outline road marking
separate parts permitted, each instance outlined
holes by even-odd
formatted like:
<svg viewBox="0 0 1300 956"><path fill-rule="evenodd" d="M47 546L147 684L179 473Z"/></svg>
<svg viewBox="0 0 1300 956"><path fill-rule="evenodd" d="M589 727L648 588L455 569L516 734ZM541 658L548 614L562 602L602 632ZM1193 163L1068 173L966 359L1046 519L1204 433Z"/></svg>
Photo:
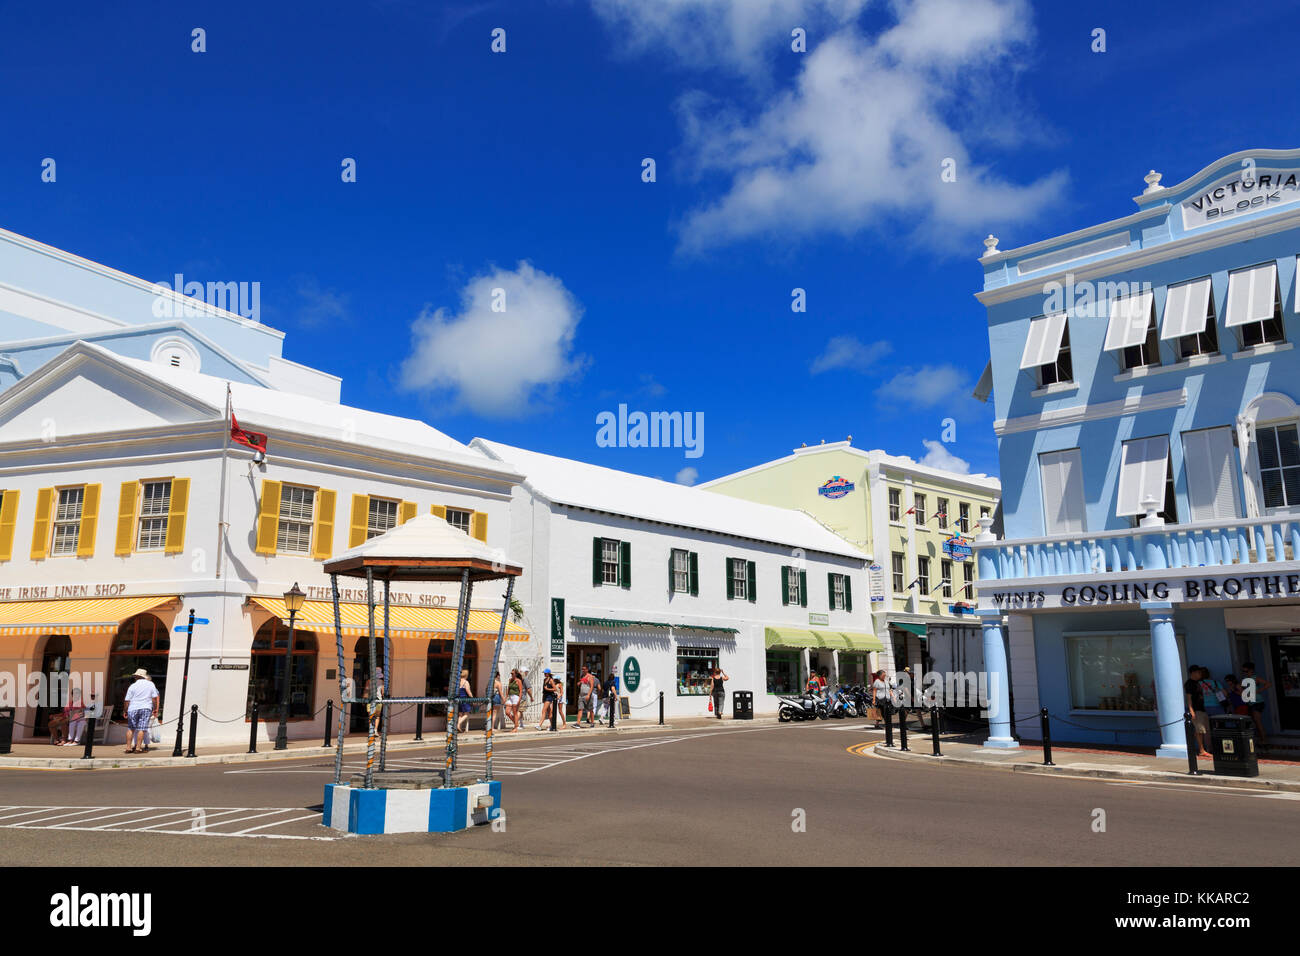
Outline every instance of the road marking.
<svg viewBox="0 0 1300 956"><path fill-rule="evenodd" d="M336 840L343 836L316 836L259 832L321 818L319 812L303 815L304 807L273 808L261 807L83 807L47 806L22 808L5 807L0 810L21 812L0 814L0 828L90 832L153 833L183 833L201 836L237 836L308 840ZM237 827L265 817L281 817L256 826L246 826L234 832L218 830L217 827ZM119 818L92 826L86 825L110 818ZM160 821L144 826L138 825L151 820Z"/></svg>

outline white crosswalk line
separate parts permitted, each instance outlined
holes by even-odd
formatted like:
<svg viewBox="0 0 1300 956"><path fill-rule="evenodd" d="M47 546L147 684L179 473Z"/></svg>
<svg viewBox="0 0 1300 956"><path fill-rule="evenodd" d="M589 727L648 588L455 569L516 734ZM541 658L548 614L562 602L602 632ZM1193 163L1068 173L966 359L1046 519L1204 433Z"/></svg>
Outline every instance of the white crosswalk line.
<svg viewBox="0 0 1300 956"><path fill-rule="evenodd" d="M134 807L126 810L118 810L112 813L100 814L101 815L77 819L64 824L56 824L50 829L57 829L63 827L74 826L81 826L95 821L132 815L144 812L148 812L148 808L142 808Z"/></svg>
<svg viewBox="0 0 1300 956"><path fill-rule="evenodd" d="M307 816L296 817L286 820L275 821L258 826L249 828L230 834L236 836L243 835L267 828L284 825L309 819L320 820L320 814L305 815Z"/></svg>
<svg viewBox="0 0 1300 956"><path fill-rule="evenodd" d="M64 813L49 817L40 818L37 820L26 820L20 825L27 825L38 823L43 826L54 820L81 815L88 812L93 812L97 810L109 809L111 808L78 808L69 813ZM67 809L55 807L46 809Z"/></svg>

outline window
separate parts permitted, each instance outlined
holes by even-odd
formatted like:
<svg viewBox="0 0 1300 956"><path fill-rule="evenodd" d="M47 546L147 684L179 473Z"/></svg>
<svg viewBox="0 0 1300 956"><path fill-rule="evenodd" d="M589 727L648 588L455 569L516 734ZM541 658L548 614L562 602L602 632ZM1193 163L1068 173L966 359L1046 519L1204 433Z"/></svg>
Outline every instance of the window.
<svg viewBox="0 0 1300 956"><path fill-rule="evenodd" d="M974 599L973 590L974 570L972 564L969 562L963 562L963 577L964 585L962 592L966 599Z"/></svg>
<svg viewBox="0 0 1300 956"><path fill-rule="evenodd" d="M690 552L673 548L671 553L672 559L672 591L686 593L690 591Z"/></svg>
<svg viewBox="0 0 1300 956"><path fill-rule="evenodd" d="M989 516L991 512L989 507L985 506L980 506L980 517L985 518Z"/></svg>
<svg viewBox="0 0 1300 956"><path fill-rule="evenodd" d="M1260 265L1230 273L1225 327L1236 328L1243 348L1285 341L1281 311L1281 298L1278 293L1277 262L1268 262Z"/></svg>
<svg viewBox="0 0 1300 956"><path fill-rule="evenodd" d="M368 507L367 539L378 536L397 526L398 522L398 510L399 502L395 500L370 497Z"/></svg>
<svg viewBox="0 0 1300 956"><path fill-rule="evenodd" d="M599 587L609 585L630 589L631 571L631 546L630 542L604 538L593 538L593 586ZM674 571L673 559L670 554L670 572ZM670 588L674 584L670 576Z"/></svg>
<svg viewBox="0 0 1300 956"><path fill-rule="evenodd" d="M889 519L892 522L897 522L901 520L901 490L894 488L888 489Z"/></svg>
<svg viewBox="0 0 1300 956"><path fill-rule="evenodd" d="M941 591L944 598L953 598L952 583L952 561L945 559L941 561Z"/></svg>
<svg viewBox="0 0 1300 956"><path fill-rule="evenodd" d="M930 576L930 559L927 557L918 557L918 587L920 595L928 595L930 592L929 580Z"/></svg>
<svg viewBox="0 0 1300 956"><path fill-rule="evenodd" d="M1066 647L1072 707L1076 710L1128 711L1149 712L1155 709L1154 673L1150 637L1145 635L1129 635L1066 636Z"/></svg>
<svg viewBox="0 0 1300 956"><path fill-rule="evenodd" d="M926 516L927 496L923 494L914 494L914 503L913 507L915 524L923 526L926 522Z"/></svg>
<svg viewBox="0 0 1300 956"><path fill-rule="evenodd" d="M1081 533L1084 529L1084 498L1082 476L1081 454L1079 449L1070 449L1062 451L1039 454L1039 461L1044 517L1045 533L1049 535Z"/></svg>
<svg viewBox="0 0 1300 956"><path fill-rule="evenodd" d="M796 694L802 690L803 684L801 677L801 654L795 651L770 649L766 653L766 678L767 694Z"/></svg>
<svg viewBox="0 0 1300 956"><path fill-rule="evenodd" d="M677 650L677 696L694 696L709 695L711 687L712 668L719 666L719 650L715 647L685 647L679 646Z"/></svg>
<svg viewBox="0 0 1300 956"><path fill-rule="evenodd" d="M907 585L905 578L905 557L902 553L892 552L891 556L892 590L896 593L900 593L904 591Z"/></svg>
<svg viewBox="0 0 1300 956"><path fill-rule="evenodd" d="M807 606L806 580L806 572L794 567L782 566L782 592L784 605Z"/></svg>
<svg viewBox="0 0 1300 956"><path fill-rule="evenodd" d="M1261 484L1263 489L1264 507L1268 509L1300 507L1300 440L1296 424L1257 428L1256 432Z"/></svg>
<svg viewBox="0 0 1300 956"><path fill-rule="evenodd" d="M314 507L315 489L286 484L282 486L277 539L277 551L283 553L306 554L310 552Z"/></svg>
<svg viewBox="0 0 1300 956"><path fill-rule="evenodd" d="M468 510L448 508L446 510L446 519L447 523L467 534L470 534L471 528L471 524L473 512Z"/></svg>
<svg viewBox="0 0 1300 956"><path fill-rule="evenodd" d="M959 513L958 528L962 534L968 534L970 530L970 505L964 502L959 504Z"/></svg>
<svg viewBox="0 0 1300 956"><path fill-rule="evenodd" d="M170 508L172 484L171 480L144 482L142 486L136 548L140 551L161 550L165 547L168 518Z"/></svg>
<svg viewBox="0 0 1300 956"><path fill-rule="evenodd" d="M1136 294L1111 300L1110 318L1104 345L1105 351L1119 350L1122 369L1127 370L1160 364L1159 347L1154 310L1154 294L1148 290Z"/></svg>
<svg viewBox="0 0 1300 956"><path fill-rule="evenodd" d="M1167 501L1167 486L1172 485L1168 453L1169 445L1167 436L1154 436L1126 441L1122 445L1121 467L1118 485L1116 515L1120 517L1133 516L1140 518L1146 515L1144 503L1148 498L1156 500L1158 506L1164 506Z"/></svg>
<svg viewBox="0 0 1300 956"><path fill-rule="evenodd" d="M1040 387L1046 387L1053 384L1069 382L1073 381L1072 364L1068 323L1063 325L1060 347L1055 359L1038 367L1038 378Z"/></svg>
<svg viewBox="0 0 1300 956"><path fill-rule="evenodd" d="M754 601L753 586L755 574L755 563L739 558L729 558L727 562L728 572L728 599L734 599Z"/></svg>
<svg viewBox="0 0 1300 956"><path fill-rule="evenodd" d="M1220 427L1182 433L1184 467L1192 522L1239 518L1234 442L1232 428Z"/></svg>
<svg viewBox="0 0 1300 956"><path fill-rule="evenodd" d="M949 500L946 498L938 498L936 516L939 529L948 529L948 514Z"/></svg>
<svg viewBox="0 0 1300 956"><path fill-rule="evenodd" d="M76 554L78 546L84 496L84 485L72 488L58 489L58 501L54 521L53 541L51 551L52 555L61 555Z"/></svg>
<svg viewBox="0 0 1300 956"><path fill-rule="evenodd" d="M1022 370L1036 369L1040 387L1073 379L1069 356L1069 339L1067 318L1063 311L1030 319L1025 347L1020 366Z"/></svg>
<svg viewBox="0 0 1300 956"><path fill-rule="evenodd" d="M1122 367L1125 371L1137 368L1157 366L1161 365L1156 329L1153 323L1149 328L1145 341L1135 346L1126 347L1122 353Z"/></svg>
<svg viewBox="0 0 1300 956"><path fill-rule="evenodd" d="M125 693L134 679L132 675L138 668L146 670L159 692L161 708L166 699L165 694L170 637L167 626L156 616L146 613L129 618L119 626L110 651L107 698L103 703L113 705L115 718L125 719Z"/></svg>
<svg viewBox="0 0 1300 956"><path fill-rule="evenodd" d="M610 539L602 539L602 562L603 584L619 585L619 541Z"/></svg>
<svg viewBox="0 0 1300 956"><path fill-rule="evenodd" d="M1161 336L1162 340L1176 340L1178 357L1183 360L1197 355L1212 354L1218 351L1215 311L1213 302L1211 278L1207 276L1188 282L1171 285L1167 292Z"/></svg>
<svg viewBox="0 0 1300 956"><path fill-rule="evenodd" d="M271 618L258 629L252 645L247 700L249 713L255 702L258 706L258 721L278 721L281 716L282 701L285 691L285 658L289 637L289 629L279 618ZM314 714L315 667L319 648L315 633L295 627L293 633L294 644L290 670L288 718L310 720Z"/></svg>
<svg viewBox="0 0 1300 956"><path fill-rule="evenodd" d="M829 573L828 578L828 601L830 610L837 610L852 611L851 585L849 576L845 574Z"/></svg>

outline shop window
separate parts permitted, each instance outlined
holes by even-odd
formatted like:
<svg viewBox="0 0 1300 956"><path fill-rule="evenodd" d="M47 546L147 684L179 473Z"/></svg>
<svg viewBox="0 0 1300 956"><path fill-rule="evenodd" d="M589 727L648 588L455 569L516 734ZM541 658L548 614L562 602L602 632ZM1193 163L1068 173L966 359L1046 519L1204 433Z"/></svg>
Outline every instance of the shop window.
<svg viewBox="0 0 1300 956"><path fill-rule="evenodd" d="M867 654L840 652L839 657L839 668L838 683L842 686L865 686L867 682Z"/></svg>
<svg viewBox="0 0 1300 956"><path fill-rule="evenodd" d="M891 555L891 566L892 590L896 593L901 593L906 589L907 583L905 580L905 557L902 553L894 552Z"/></svg>
<svg viewBox="0 0 1300 956"><path fill-rule="evenodd" d="M926 522L926 518L927 496L923 494L914 494L914 500L913 511L915 524L923 526Z"/></svg>
<svg viewBox="0 0 1300 956"><path fill-rule="evenodd" d="M803 685L801 677L801 654L795 651L769 649L766 653L766 678L767 694L794 694L799 692Z"/></svg>
<svg viewBox="0 0 1300 956"><path fill-rule="evenodd" d="M1269 509L1300 507L1300 437L1295 424L1256 428L1256 438L1260 478L1263 490L1264 508Z"/></svg>
<svg viewBox="0 0 1300 956"><path fill-rule="evenodd" d="M920 595L928 595L930 592L930 559L927 557L918 557L918 575L917 582Z"/></svg>
<svg viewBox="0 0 1300 956"><path fill-rule="evenodd" d="M114 719L125 719L125 693L134 679L135 670L143 668L159 691L161 707L165 699L168 658L170 649L170 637L167 626L156 616L146 613L128 619L119 626L110 651L108 677L107 700L114 708Z"/></svg>
<svg viewBox="0 0 1300 956"><path fill-rule="evenodd" d="M399 502L395 500L371 497L368 500L367 539L373 538L386 532L397 526Z"/></svg>
<svg viewBox="0 0 1300 956"><path fill-rule="evenodd" d="M938 498L936 516L939 529L948 529L948 516L949 500L946 498Z"/></svg>
<svg viewBox="0 0 1300 956"><path fill-rule="evenodd" d="M450 684L454 641L450 639L431 639L428 646L427 655L425 696L435 697L447 695ZM477 641L466 638L461 668L467 669L470 686L477 692L478 685L477 680ZM426 715L441 717L446 716L446 706L441 704L426 704ZM540 688L534 691L540 701Z"/></svg>
<svg viewBox="0 0 1300 956"><path fill-rule="evenodd" d="M1072 706L1074 710L1148 712L1155 709L1155 690L1150 635L1104 635L1066 636L1066 648Z"/></svg>
<svg viewBox="0 0 1300 956"><path fill-rule="evenodd" d="M138 524L136 550L141 551L161 550L165 547L168 518L171 502L172 484L171 479L157 481L149 481L142 483Z"/></svg>
<svg viewBox="0 0 1300 956"><path fill-rule="evenodd" d="M713 668L719 666L719 649L704 647L677 647L677 696L700 696L709 694L711 687L711 673Z"/></svg>
<svg viewBox="0 0 1300 956"><path fill-rule="evenodd" d="M315 497L315 488L284 484L281 488L281 501L279 515L277 539L277 551L281 553L306 554L310 553Z"/></svg>
<svg viewBox="0 0 1300 956"><path fill-rule="evenodd" d="M253 703L257 703L259 720L277 721L281 718L285 675L285 657L289 639L289 628L279 618L272 618L259 627L252 645L247 702L250 713ZM311 719L314 715L315 678L319 644L314 632L301 630L295 627L293 637L292 665L289 689L289 720Z"/></svg>
<svg viewBox="0 0 1300 956"><path fill-rule="evenodd" d="M468 535L471 530L473 512L469 510L450 508L446 508L446 519L449 524Z"/></svg>
<svg viewBox="0 0 1300 956"><path fill-rule="evenodd" d="M77 554L84 497L84 486L58 489L58 500L53 523L53 535L51 551L52 555L62 555Z"/></svg>
<svg viewBox="0 0 1300 956"><path fill-rule="evenodd" d="M889 519L892 523L901 521L901 490L894 488L888 488L888 497Z"/></svg>

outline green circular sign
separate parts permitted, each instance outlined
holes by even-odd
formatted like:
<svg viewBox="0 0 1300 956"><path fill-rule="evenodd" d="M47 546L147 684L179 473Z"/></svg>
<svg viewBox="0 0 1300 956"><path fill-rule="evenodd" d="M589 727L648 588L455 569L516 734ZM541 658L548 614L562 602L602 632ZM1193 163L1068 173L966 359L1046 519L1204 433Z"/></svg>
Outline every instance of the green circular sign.
<svg viewBox="0 0 1300 956"><path fill-rule="evenodd" d="M623 683L626 689L629 693L637 691L640 685L641 677L639 663L635 657L628 657L623 666Z"/></svg>

